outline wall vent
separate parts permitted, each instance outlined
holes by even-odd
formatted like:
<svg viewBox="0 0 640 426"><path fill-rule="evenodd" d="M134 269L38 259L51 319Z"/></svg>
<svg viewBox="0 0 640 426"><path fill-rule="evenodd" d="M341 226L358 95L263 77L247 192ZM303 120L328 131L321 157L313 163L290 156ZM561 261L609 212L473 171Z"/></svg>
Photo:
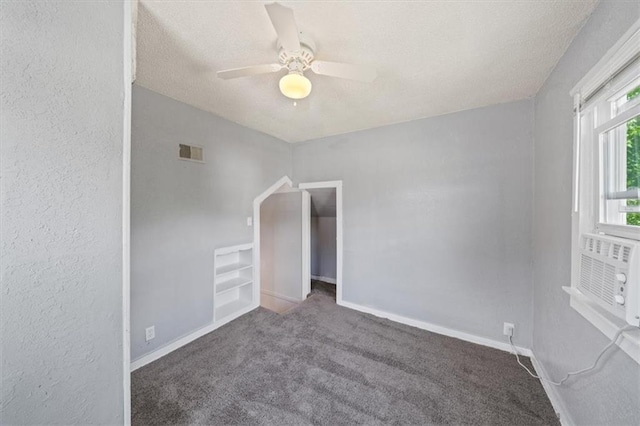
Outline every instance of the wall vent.
<svg viewBox="0 0 640 426"><path fill-rule="evenodd" d="M181 159L199 162L204 162L203 148L198 146L194 146L183 144L179 144L179 158Z"/></svg>

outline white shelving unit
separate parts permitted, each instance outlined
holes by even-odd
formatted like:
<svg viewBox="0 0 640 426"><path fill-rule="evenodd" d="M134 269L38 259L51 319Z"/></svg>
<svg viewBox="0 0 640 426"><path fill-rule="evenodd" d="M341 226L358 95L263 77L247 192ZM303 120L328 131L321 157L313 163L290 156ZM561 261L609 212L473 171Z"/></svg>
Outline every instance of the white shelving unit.
<svg viewBox="0 0 640 426"><path fill-rule="evenodd" d="M253 290L254 285L253 274L253 245L249 243L235 246L216 249L214 255L214 266L215 270L214 281L214 323L218 326L230 321L247 312L253 308Z"/></svg>

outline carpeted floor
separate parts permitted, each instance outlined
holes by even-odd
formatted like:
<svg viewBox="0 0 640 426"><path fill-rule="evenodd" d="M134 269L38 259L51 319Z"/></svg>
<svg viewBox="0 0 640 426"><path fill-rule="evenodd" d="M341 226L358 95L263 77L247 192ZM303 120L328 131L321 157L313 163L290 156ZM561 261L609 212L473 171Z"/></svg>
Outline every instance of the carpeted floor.
<svg viewBox="0 0 640 426"><path fill-rule="evenodd" d="M185 424L309 425L452 424L519 425L530 424L558 424L552 407L539 382L529 376L508 353L413 328L337 306L331 285L315 283L311 297L290 311L279 314L260 308L134 372L132 376L132 420L134 425Z"/></svg>

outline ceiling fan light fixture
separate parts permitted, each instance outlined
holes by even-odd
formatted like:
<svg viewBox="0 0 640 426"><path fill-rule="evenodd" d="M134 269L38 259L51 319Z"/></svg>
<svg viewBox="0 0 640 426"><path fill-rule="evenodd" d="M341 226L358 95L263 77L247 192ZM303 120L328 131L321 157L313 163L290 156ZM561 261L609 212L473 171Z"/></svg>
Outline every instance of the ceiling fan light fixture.
<svg viewBox="0 0 640 426"><path fill-rule="evenodd" d="M307 79L300 71L292 71L280 79L279 86L281 93L285 96L292 99L302 99L307 97L310 93L312 89L312 85L309 79Z"/></svg>

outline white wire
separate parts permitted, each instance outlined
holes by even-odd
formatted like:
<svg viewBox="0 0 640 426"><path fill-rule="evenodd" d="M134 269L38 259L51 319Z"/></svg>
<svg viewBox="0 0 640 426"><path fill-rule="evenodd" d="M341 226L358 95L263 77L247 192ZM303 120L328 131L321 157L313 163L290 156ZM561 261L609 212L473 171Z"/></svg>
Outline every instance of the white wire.
<svg viewBox="0 0 640 426"><path fill-rule="evenodd" d="M531 376L545 382L556 386L560 386L568 379L572 376L578 375L594 369L606 351L615 344L617 340L623 332L632 329L638 329L634 326L628 325L618 330L608 345L601 350L592 366L572 372L567 373L565 377L557 383L532 373L520 360L519 355L512 341L512 336L509 336L509 342L519 365L525 369Z"/></svg>

